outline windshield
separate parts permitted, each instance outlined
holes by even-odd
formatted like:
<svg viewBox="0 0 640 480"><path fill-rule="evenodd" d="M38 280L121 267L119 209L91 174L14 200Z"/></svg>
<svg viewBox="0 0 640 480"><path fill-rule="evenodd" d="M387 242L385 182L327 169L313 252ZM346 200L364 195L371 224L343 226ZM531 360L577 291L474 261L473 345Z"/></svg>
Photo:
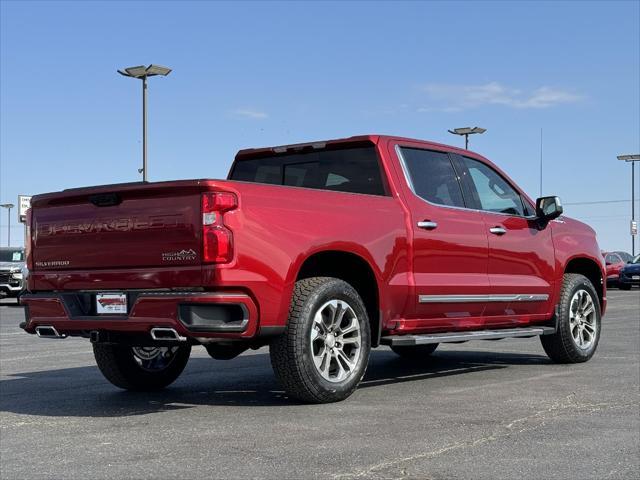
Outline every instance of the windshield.
<svg viewBox="0 0 640 480"><path fill-rule="evenodd" d="M0 262L20 262L24 261L24 254L23 250L19 249L13 250L0 250Z"/></svg>
<svg viewBox="0 0 640 480"><path fill-rule="evenodd" d="M620 256L624 263L632 261L634 257L630 254L626 252L622 251L615 251L617 252L612 252L614 253Z"/></svg>
<svg viewBox="0 0 640 480"><path fill-rule="evenodd" d="M634 258L633 259L630 263L636 264L640 264L640 254L638 255Z"/></svg>

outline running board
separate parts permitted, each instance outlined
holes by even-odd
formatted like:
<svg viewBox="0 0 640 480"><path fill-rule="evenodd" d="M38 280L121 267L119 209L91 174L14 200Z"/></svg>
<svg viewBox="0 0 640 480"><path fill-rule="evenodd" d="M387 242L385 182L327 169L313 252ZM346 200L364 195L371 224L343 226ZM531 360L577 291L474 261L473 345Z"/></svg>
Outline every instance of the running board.
<svg viewBox="0 0 640 480"><path fill-rule="evenodd" d="M544 335L554 334L557 330L552 327L529 327L525 328L489 330L458 332L439 333L431 334L407 335L398 335L382 337L380 343L385 345L398 346L405 346L442 343L464 342L472 340L497 340L505 338L523 338Z"/></svg>

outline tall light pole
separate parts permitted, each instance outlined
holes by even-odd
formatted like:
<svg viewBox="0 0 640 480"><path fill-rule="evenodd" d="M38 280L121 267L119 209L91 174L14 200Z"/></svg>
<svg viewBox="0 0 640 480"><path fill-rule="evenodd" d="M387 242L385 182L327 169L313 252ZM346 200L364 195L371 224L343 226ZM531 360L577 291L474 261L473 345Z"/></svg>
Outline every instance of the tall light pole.
<svg viewBox="0 0 640 480"><path fill-rule="evenodd" d="M10 220L11 218L10 213L11 209L16 205L9 203L5 203L7 204L0 204L0 207L5 208L6 208L8 212L8 217L7 215L8 221L8 225L7 242L7 246L10 246L10 242L11 224Z"/></svg>
<svg viewBox="0 0 640 480"><path fill-rule="evenodd" d="M162 76L167 76L172 70L166 67L152 64L147 67L143 66L129 67L118 71L121 75L142 80L143 110L143 167L137 171L143 174L143 181L147 182L147 110L146 106L147 102L147 78L153 76L161 75Z"/></svg>
<svg viewBox="0 0 640 480"><path fill-rule="evenodd" d="M630 162L632 166L631 185L632 193L631 204L631 222L630 226L632 243L632 254L635 258L635 237L637 234L637 225L635 221L635 162L640 161L640 154L633 155L623 155L617 156L617 159L626 162Z"/></svg>
<svg viewBox="0 0 640 480"><path fill-rule="evenodd" d="M461 128L456 128L452 130L448 130L449 133L457 135L464 136L465 138L465 149L469 150L468 149L468 139L469 135L476 134L481 134L487 131L486 129L479 127L465 127Z"/></svg>

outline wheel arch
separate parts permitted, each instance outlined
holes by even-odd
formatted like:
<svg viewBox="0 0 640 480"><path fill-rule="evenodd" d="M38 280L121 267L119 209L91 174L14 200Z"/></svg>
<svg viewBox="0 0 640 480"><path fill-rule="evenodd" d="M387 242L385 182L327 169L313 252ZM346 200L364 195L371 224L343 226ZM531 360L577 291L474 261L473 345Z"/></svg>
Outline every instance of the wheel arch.
<svg viewBox="0 0 640 480"><path fill-rule="evenodd" d="M603 273L600 265L592 259L584 257L575 257L567 262L564 271L565 274L570 273L580 274L589 279L598 295L601 310L604 310L604 306L605 290Z"/></svg>
<svg viewBox="0 0 640 480"><path fill-rule="evenodd" d="M360 255L350 252L338 250L325 250L315 252L307 257L301 264L296 276L296 281L307 278L319 276L333 277L338 278L350 284L358 293L364 302L369 320L371 331L371 339L372 347L378 346L382 328L382 317L380 307L380 291L377 277L373 268L370 263Z"/></svg>

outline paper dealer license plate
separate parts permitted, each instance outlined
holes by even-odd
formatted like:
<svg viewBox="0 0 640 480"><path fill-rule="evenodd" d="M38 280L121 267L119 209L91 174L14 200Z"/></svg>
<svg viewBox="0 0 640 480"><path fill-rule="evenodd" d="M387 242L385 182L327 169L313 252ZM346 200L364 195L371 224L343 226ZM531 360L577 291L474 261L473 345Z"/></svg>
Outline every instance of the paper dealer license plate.
<svg viewBox="0 0 640 480"><path fill-rule="evenodd" d="M127 298L125 293L100 293L96 295L96 314L127 314Z"/></svg>

